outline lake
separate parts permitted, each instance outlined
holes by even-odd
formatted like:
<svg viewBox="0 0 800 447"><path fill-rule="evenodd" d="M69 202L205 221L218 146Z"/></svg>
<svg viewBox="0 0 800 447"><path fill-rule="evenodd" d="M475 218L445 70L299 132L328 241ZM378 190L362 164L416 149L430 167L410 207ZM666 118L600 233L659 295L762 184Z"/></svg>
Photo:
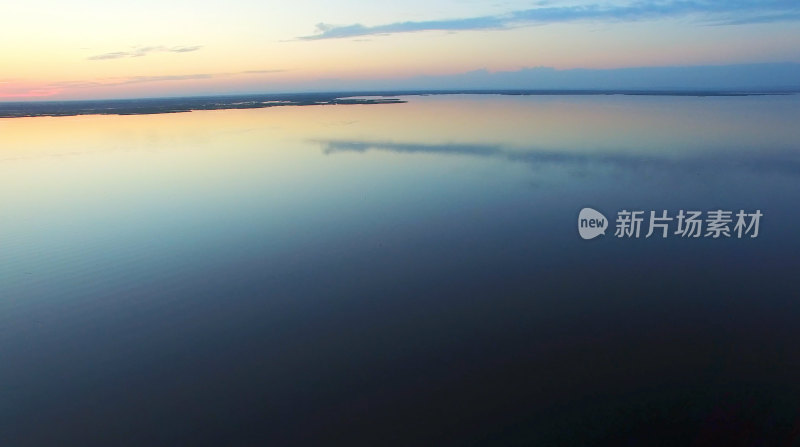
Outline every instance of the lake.
<svg viewBox="0 0 800 447"><path fill-rule="evenodd" d="M296 106L151 115L0 119L0 446L286 445L795 445L800 441L800 233L800 96L585 96L411 95L401 104ZM614 235L619 211L677 214L682 210L726 210L736 212L761 213L758 237L684 237L674 232L647 237L647 218L639 238ZM587 241L578 236L578 214L589 206L609 219L606 234Z"/></svg>

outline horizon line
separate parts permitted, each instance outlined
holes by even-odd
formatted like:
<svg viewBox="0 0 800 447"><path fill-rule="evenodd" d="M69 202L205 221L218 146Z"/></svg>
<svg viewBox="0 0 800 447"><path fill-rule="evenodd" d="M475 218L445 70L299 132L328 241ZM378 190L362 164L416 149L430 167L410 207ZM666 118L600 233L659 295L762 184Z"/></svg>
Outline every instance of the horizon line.
<svg viewBox="0 0 800 447"><path fill-rule="evenodd" d="M476 94L527 95L591 95L614 94L665 96L670 95L701 96L732 96L796 94L800 93L800 85L795 86L751 88L676 88L672 87L634 88L482 88L425 88L371 89L365 90L339 89L260 92L219 93L170 96L146 96L79 99L31 99L22 101L18 100L0 100L0 104L90 103L117 101L197 100L220 98L234 98L264 96L275 96L320 95L340 99L356 96L419 96L423 95Z"/></svg>

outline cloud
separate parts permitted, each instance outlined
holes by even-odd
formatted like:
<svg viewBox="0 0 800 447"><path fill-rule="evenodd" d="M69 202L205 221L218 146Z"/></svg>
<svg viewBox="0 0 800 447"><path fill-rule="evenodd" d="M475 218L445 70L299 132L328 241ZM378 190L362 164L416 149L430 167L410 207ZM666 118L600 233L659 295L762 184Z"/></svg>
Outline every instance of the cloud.
<svg viewBox="0 0 800 447"><path fill-rule="evenodd" d="M51 87L64 88L80 88L107 87L154 82L177 81L204 79L234 75L226 73L211 74L207 73L199 73L198 74L172 75L140 76L105 78L88 81L63 81L50 84Z"/></svg>
<svg viewBox="0 0 800 447"><path fill-rule="evenodd" d="M225 78L250 74L262 74L279 73L286 70L274 69L272 70L252 70L236 72L206 73L202 73L179 75L134 76L123 78L112 78L110 82L98 83L97 85L109 86L110 85L121 85L145 83L156 82L193 80L204 79L212 79Z"/></svg>
<svg viewBox="0 0 800 447"><path fill-rule="evenodd" d="M124 51L110 52L91 56L86 59L90 60L105 60L140 57L145 56L151 53L160 52L180 53L195 52L203 47L199 45L193 46L180 46L172 47L158 46L138 47L130 51Z"/></svg>
<svg viewBox="0 0 800 447"><path fill-rule="evenodd" d="M639 90L710 92L800 92L800 63L759 63L751 64L669 66L634 67L606 69L558 69L550 67L531 67L508 71L491 71L484 69L448 74L383 77L365 77L357 79L339 78L318 78L303 80L284 79L281 84L269 86L284 92L312 91L319 92L394 92L427 91L465 91L488 90L498 91L543 90L557 91L570 90L620 91L629 92Z"/></svg>
<svg viewBox="0 0 800 447"><path fill-rule="evenodd" d="M408 88L429 89L558 89L643 90L653 89L662 90L738 90L752 91L767 90L797 90L800 86L800 63L762 63L751 64L645 67L635 67L608 69L574 69L560 70L548 67L525 68L512 71L499 71L477 70L453 75L423 76L394 81L394 89L400 83Z"/></svg>
<svg viewBox="0 0 800 447"><path fill-rule="evenodd" d="M0 98L34 98L47 97L55 95L61 92L61 90L56 88L43 88L39 89L29 89L10 91L6 91L0 90Z"/></svg>
<svg viewBox="0 0 800 447"><path fill-rule="evenodd" d="M136 84L211 79L219 79L258 74L280 73L286 70L274 69L265 69L263 70L251 70L235 72L200 73L177 75L163 75L141 76L115 77L103 78L92 80L80 80L62 81L35 85L27 83L16 85L13 81L11 87L4 86L0 90L0 98L19 98L52 96L60 94L66 91L85 89L115 87ZM4 82L8 83L10 81L0 81L0 85Z"/></svg>
<svg viewBox="0 0 800 447"><path fill-rule="evenodd" d="M611 5L597 3L568 6L548 6L544 4L537 8L513 11L506 14L465 18L423 21L408 21L372 26L357 24L339 26L325 23L317 23L315 34L297 38L301 40L317 40L424 31L461 31L472 30L505 29L521 26L591 20L626 21L688 16L694 16L706 23L720 25L738 25L742 24L800 20L800 3L795 0L736 0L726 1L700 0L650 0Z"/></svg>

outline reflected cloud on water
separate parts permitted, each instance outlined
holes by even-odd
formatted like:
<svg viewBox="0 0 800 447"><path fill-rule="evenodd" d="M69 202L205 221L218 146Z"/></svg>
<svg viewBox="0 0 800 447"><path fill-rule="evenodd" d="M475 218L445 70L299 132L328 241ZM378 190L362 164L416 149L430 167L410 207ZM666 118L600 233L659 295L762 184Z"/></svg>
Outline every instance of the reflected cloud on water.
<svg viewBox="0 0 800 447"><path fill-rule="evenodd" d="M712 152L698 148L694 155L679 157L669 157L650 154L615 151L576 152L536 147L514 147L506 144L424 143L384 141L332 140L313 140L321 145L324 154L329 155L346 152L363 153L370 151L382 151L400 154L430 154L484 157L525 164L536 169L554 165L576 168L610 168L625 171L642 171L665 172L672 175L684 173L698 174L748 172L756 174L781 174L791 176L800 176L800 157L795 149L782 149L751 151L733 150L722 152Z"/></svg>

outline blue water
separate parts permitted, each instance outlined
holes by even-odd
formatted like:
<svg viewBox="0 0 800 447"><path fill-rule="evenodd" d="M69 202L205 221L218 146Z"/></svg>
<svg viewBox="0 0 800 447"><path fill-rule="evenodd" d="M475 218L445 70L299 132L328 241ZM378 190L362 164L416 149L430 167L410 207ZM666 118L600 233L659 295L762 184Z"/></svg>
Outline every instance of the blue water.
<svg viewBox="0 0 800 447"><path fill-rule="evenodd" d="M800 97L656 97L610 96L518 97L457 95L408 98L407 104L287 107L158 115L0 119L0 446L282 445L792 445L800 441L800 316L798 206L800 199ZM614 219L621 210L762 211L758 238L643 238L614 238ZM578 236L577 215L584 206L600 210L612 223L605 236L585 241Z"/></svg>

